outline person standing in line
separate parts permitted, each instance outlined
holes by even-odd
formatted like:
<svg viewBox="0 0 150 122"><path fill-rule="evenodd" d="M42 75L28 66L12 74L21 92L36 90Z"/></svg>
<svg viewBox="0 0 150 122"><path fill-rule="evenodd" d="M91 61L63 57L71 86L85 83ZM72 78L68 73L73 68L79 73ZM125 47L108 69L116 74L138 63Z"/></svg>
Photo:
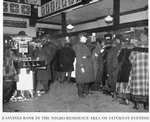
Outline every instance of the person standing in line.
<svg viewBox="0 0 150 122"><path fill-rule="evenodd" d="M108 52L112 47L110 43L106 43L105 41L105 44L103 39L101 43L102 47L102 48L100 52L101 52L102 58L101 63L103 67L102 72L103 72L102 77L101 83L100 81L101 86L100 90L103 91L103 94L110 94L106 91L109 89L108 86L107 82L108 82L107 67L107 58Z"/></svg>
<svg viewBox="0 0 150 122"><path fill-rule="evenodd" d="M97 40L95 43L95 47L92 52L92 61L94 69L94 70L95 80L96 78L98 68L98 64L97 57L99 56L101 48L101 46Z"/></svg>
<svg viewBox="0 0 150 122"><path fill-rule="evenodd" d="M116 87L117 97L119 97L123 99L124 100L120 102L120 104L129 105L130 93L130 86L129 77L130 71L132 66L129 60L129 57L131 53L132 49L135 46L131 43L130 42L130 38L126 37L124 37L123 41L125 42L123 43L120 51L117 57L118 58L119 66L118 79Z"/></svg>
<svg viewBox="0 0 150 122"><path fill-rule="evenodd" d="M113 98L116 98L116 84L118 76L118 70L119 72L118 67L119 63L118 62L117 56L118 52L121 48L121 44L122 36L123 35L117 34L114 39L116 46L112 47L109 51L107 57L107 64L108 80L108 85L110 88L110 93L111 93Z"/></svg>
<svg viewBox="0 0 150 122"><path fill-rule="evenodd" d="M95 77L94 83L92 84L91 89L92 91L96 91L100 90L101 81L103 72L103 63L102 54L100 53L101 47L101 46L98 40L96 40L96 44L94 50L93 48L92 57L92 61L94 69L94 73Z"/></svg>
<svg viewBox="0 0 150 122"><path fill-rule="evenodd" d="M62 76L61 70L60 61L60 57L61 47L57 47L59 48L57 49L54 56L52 60L53 70L53 83L55 80L59 82L61 81L61 74Z"/></svg>
<svg viewBox="0 0 150 122"><path fill-rule="evenodd" d="M11 51L11 47L9 46L4 46L3 62L3 102L8 102L15 91L16 89L16 82L18 81L18 77L17 70L14 65L14 61L17 60L19 60L17 56L12 52L14 51Z"/></svg>
<svg viewBox="0 0 150 122"><path fill-rule="evenodd" d="M87 40L87 38L84 34L80 34L82 35L79 35L79 41L76 45L75 44L73 48L75 52L76 56L76 81L78 89L78 96L82 98L86 97L84 96L86 95L90 95L91 93L89 91L89 87L90 83L94 81L94 75L92 69L93 69L92 66L91 54L90 50L87 46L86 44Z"/></svg>
<svg viewBox="0 0 150 122"><path fill-rule="evenodd" d="M43 86L43 90L42 88L41 91L48 92L49 90L49 84L48 82L52 79L50 67L50 63L53 57L53 55L51 51L49 50L50 46L49 48L49 42L45 42L47 43L43 44L42 48L40 50L38 56L40 60L45 61L46 61L46 69L38 69L37 72L37 78L38 82L41 82Z"/></svg>
<svg viewBox="0 0 150 122"><path fill-rule="evenodd" d="M148 57L148 53L147 51L143 52L133 51L129 57L129 59L132 65L132 69L130 73L129 81L131 85L131 98L134 102L134 109L139 109L139 102L144 102L144 109L148 110L149 106L149 74ZM144 33L140 35L140 40L142 41L138 41L136 46L138 47L142 47L143 49L148 50L148 32L144 32Z"/></svg>
<svg viewBox="0 0 150 122"><path fill-rule="evenodd" d="M73 49L71 49L71 44L70 43L66 43L64 47L61 49L60 56L60 63L62 75L61 82L62 83L66 82L65 81L65 77L67 72L68 74L67 83L70 83L71 73L74 69L73 64L73 63L75 59L75 53Z"/></svg>

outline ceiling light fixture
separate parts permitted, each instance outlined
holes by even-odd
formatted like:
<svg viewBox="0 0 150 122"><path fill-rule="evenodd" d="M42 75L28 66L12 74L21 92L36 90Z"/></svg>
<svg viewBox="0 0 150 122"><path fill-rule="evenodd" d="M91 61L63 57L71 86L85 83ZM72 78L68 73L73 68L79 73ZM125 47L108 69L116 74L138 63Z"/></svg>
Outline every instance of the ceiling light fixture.
<svg viewBox="0 0 150 122"><path fill-rule="evenodd" d="M69 24L68 26L67 24L67 29L71 30L75 27L73 25Z"/></svg>
<svg viewBox="0 0 150 122"><path fill-rule="evenodd" d="M71 30L75 27L71 24L69 24L67 25L67 29ZM69 18L70 22L71 23L71 19L70 20Z"/></svg>
<svg viewBox="0 0 150 122"><path fill-rule="evenodd" d="M112 22L113 20L113 16L112 18L109 14L106 18L105 16L105 21L108 22ZM107 8L108 12L109 13L110 13L110 9L112 8Z"/></svg>

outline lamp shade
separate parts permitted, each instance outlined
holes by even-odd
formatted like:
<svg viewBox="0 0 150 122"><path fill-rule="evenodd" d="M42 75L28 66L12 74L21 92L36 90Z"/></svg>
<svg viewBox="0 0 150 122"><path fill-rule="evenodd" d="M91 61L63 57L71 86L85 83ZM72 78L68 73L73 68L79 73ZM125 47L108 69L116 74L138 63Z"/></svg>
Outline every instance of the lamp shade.
<svg viewBox="0 0 150 122"><path fill-rule="evenodd" d="M105 16L105 21L108 22L112 22L113 20L113 16L112 18L109 14L106 18Z"/></svg>
<svg viewBox="0 0 150 122"><path fill-rule="evenodd" d="M75 27L73 25L69 24L68 26L67 24L67 29L71 30Z"/></svg>

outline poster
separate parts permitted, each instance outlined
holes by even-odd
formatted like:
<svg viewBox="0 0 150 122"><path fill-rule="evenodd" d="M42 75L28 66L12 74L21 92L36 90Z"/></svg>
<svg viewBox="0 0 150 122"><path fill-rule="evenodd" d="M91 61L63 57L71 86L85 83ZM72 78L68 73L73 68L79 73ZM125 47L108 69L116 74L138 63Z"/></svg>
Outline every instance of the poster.
<svg viewBox="0 0 150 122"><path fill-rule="evenodd" d="M25 54L23 53L28 53L28 42L26 41L19 41L19 53Z"/></svg>

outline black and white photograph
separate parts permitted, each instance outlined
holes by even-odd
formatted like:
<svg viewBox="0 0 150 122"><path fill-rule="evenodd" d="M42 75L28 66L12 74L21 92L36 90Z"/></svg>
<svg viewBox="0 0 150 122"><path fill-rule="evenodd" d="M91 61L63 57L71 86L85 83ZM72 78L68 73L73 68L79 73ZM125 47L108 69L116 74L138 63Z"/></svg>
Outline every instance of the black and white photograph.
<svg viewBox="0 0 150 122"><path fill-rule="evenodd" d="M149 104L149 20L149 0L0 0L2 20L0 52L1 60L1 83L0 87L1 91L1 114L0 119L2 122L9 121L29 121L72 122L78 121L87 122L127 122L146 122L150 121Z"/></svg>

